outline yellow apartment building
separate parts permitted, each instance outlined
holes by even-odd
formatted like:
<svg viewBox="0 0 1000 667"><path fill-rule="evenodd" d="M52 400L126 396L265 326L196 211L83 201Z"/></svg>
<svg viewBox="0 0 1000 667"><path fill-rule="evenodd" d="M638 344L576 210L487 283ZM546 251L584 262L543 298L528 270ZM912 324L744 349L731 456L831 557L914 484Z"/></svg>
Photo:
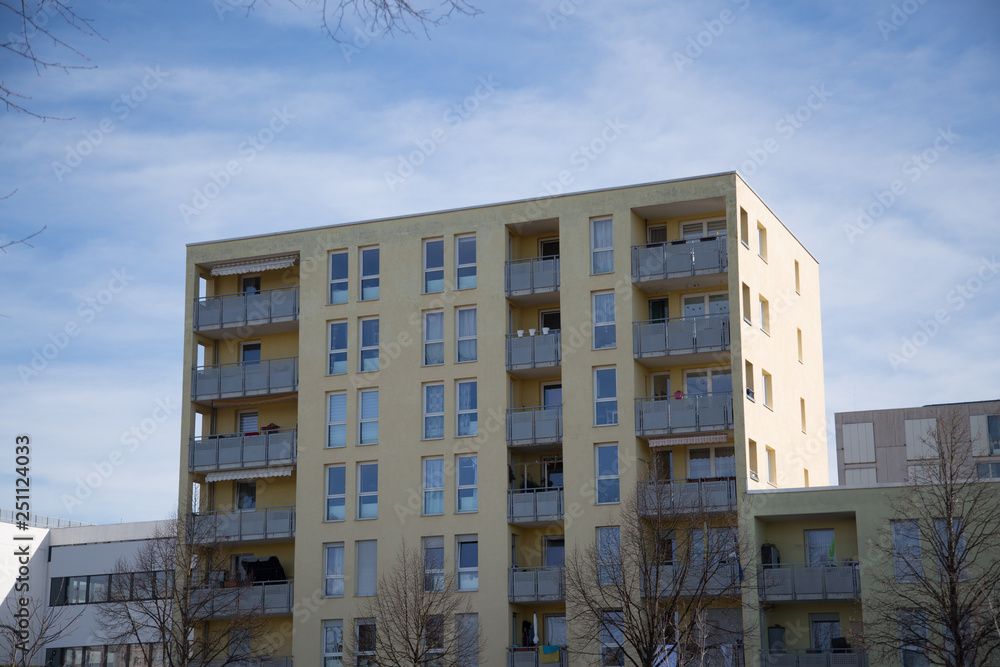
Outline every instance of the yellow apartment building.
<svg viewBox="0 0 1000 667"><path fill-rule="evenodd" d="M453 573L479 622L485 641L484 664L532 667L541 663L588 664L593 658L575 653L566 619L563 568L567 552L593 543L616 524L621 501L639 489L666 488L689 499L675 511L710 510L751 537L755 549L778 540L768 520L750 518L751 498L768 490L828 484L818 262L735 172L190 245L187 254L180 510L188 529L232 543L233 568L215 578L238 578L250 571L271 631L261 641L275 662L337 665L344 644L367 632L359 607L393 563L403 541ZM804 607L774 599L765 621L748 609L733 622L746 627L780 625ZM856 619L857 601L821 600L819 613L840 612L846 623ZM735 665L757 663L763 644L752 642L730 654ZM537 633L540 645L561 647L550 655L526 639ZM836 511L830 520L849 522L847 514Z"/></svg>

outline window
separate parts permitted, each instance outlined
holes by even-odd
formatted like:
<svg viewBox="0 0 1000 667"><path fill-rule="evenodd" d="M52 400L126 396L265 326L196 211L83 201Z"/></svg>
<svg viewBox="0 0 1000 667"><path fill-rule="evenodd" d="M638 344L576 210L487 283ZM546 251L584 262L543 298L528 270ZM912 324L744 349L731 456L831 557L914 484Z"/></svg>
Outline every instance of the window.
<svg viewBox="0 0 1000 667"><path fill-rule="evenodd" d="M805 541L806 563L811 566L821 566L836 563L835 540L835 531L831 529L805 529Z"/></svg>
<svg viewBox="0 0 1000 667"><path fill-rule="evenodd" d="M430 515L443 514L444 479L443 458L433 458L423 460L423 515Z"/></svg>
<svg viewBox="0 0 1000 667"><path fill-rule="evenodd" d="M359 392L359 445L369 445L378 443L379 396L379 392L376 388L375 390L364 390Z"/></svg>
<svg viewBox="0 0 1000 667"><path fill-rule="evenodd" d="M749 248L749 220L747 212L741 207L740 210L740 238L743 245Z"/></svg>
<svg viewBox="0 0 1000 667"><path fill-rule="evenodd" d="M110 581L110 575L93 575L89 577L89 594L88 601L91 603L98 603L108 601L108 593Z"/></svg>
<svg viewBox="0 0 1000 667"><path fill-rule="evenodd" d="M478 512L478 460L476 455L463 455L456 458L457 493L457 512Z"/></svg>
<svg viewBox="0 0 1000 667"><path fill-rule="evenodd" d="M797 328L797 344L798 360L801 364L803 361L803 343L802 330Z"/></svg>
<svg viewBox="0 0 1000 667"><path fill-rule="evenodd" d="M376 519L378 514L377 506L378 498L378 463L364 463L358 465L358 519Z"/></svg>
<svg viewBox="0 0 1000 667"><path fill-rule="evenodd" d="M328 393L328 422L327 447L346 447L346 392Z"/></svg>
<svg viewBox="0 0 1000 667"><path fill-rule="evenodd" d="M328 375L334 375L345 374L347 371L347 330L348 324L346 321L330 322L329 356Z"/></svg>
<svg viewBox="0 0 1000 667"><path fill-rule="evenodd" d="M457 541L457 560L458 590L478 590L478 536L458 536Z"/></svg>
<svg viewBox="0 0 1000 667"><path fill-rule="evenodd" d="M762 372L763 404L769 408L773 408L773 398L772 375L762 369Z"/></svg>
<svg viewBox="0 0 1000 667"><path fill-rule="evenodd" d="M748 441L748 465L751 473L751 477L756 481L757 478L758 468L757 443L752 439Z"/></svg>
<svg viewBox="0 0 1000 667"><path fill-rule="evenodd" d="M744 283L742 286L742 302L743 318L748 324L752 324L751 311L751 294L749 286Z"/></svg>
<svg viewBox="0 0 1000 667"><path fill-rule="evenodd" d="M429 439L444 438L444 384L430 384L424 386L424 418L423 439Z"/></svg>
<svg viewBox="0 0 1000 667"><path fill-rule="evenodd" d="M423 642L427 653L432 655L436 653L443 653L444 647L444 619L442 615L432 615L427 617L424 632ZM433 657L428 656L427 663L428 666L434 665L435 661Z"/></svg>
<svg viewBox="0 0 1000 667"><path fill-rule="evenodd" d="M477 311L475 307L470 308L461 308L456 310L456 337L457 363L477 361Z"/></svg>
<svg viewBox="0 0 1000 667"><path fill-rule="evenodd" d="M794 277L795 291L798 295L800 292L800 268L798 260L794 260Z"/></svg>
<svg viewBox="0 0 1000 667"><path fill-rule="evenodd" d="M342 667L343 663L343 624L341 620L324 620L322 625L323 641L323 667Z"/></svg>
<svg viewBox="0 0 1000 667"><path fill-rule="evenodd" d="M236 484L236 505L237 509L256 509L256 481L238 481Z"/></svg>
<svg viewBox="0 0 1000 667"><path fill-rule="evenodd" d="M444 363L444 345L443 340L444 336L443 311L432 311L424 313L424 354L423 365L427 366L440 365Z"/></svg>
<svg viewBox="0 0 1000 667"><path fill-rule="evenodd" d="M595 368L594 373L595 426L614 425L618 424L618 410L616 380L616 368L611 366L606 368Z"/></svg>
<svg viewBox="0 0 1000 667"><path fill-rule="evenodd" d="M456 437L473 436L478 434L477 399L477 381L463 381L457 383L457 426Z"/></svg>
<svg viewBox="0 0 1000 667"><path fill-rule="evenodd" d="M989 440L989 451L991 455L1000 455L1000 416L987 416L987 432Z"/></svg>
<svg viewBox="0 0 1000 667"><path fill-rule="evenodd" d="M422 537L424 577L424 590L427 592L444 590L444 549L442 536Z"/></svg>
<svg viewBox="0 0 1000 667"><path fill-rule="evenodd" d="M243 434L259 433L258 411L247 411L245 412L240 412L238 416L238 433Z"/></svg>
<svg viewBox="0 0 1000 667"><path fill-rule="evenodd" d="M379 294L380 278L379 280L380 269L379 248L377 246L368 248L361 248L360 253L361 275L361 301L375 300L379 299Z"/></svg>
<svg viewBox="0 0 1000 667"><path fill-rule="evenodd" d="M457 289L468 289L475 288L477 284L476 249L476 237L472 235L456 237L456 255Z"/></svg>
<svg viewBox="0 0 1000 667"><path fill-rule="evenodd" d="M87 576L78 576L76 577L69 577L69 582L67 600L67 604L87 604Z"/></svg>
<svg viewBox="0 0 1000 667"><path fill-rule="evenodd" d="M345 465L332 465L327 467L326 521L341 521L345 520L346 492L346 472Z"/></svg>
<svg viewBox="0 0 1000 667"><path fill-rule="evenodd" d="M444 288L444 260L443 239L424 240L423 247L423 264L424 268L423 293L431 293L442 292Z"/></svg>
<svg viewBox="0 0 1000 667"><path fill-rule="evenodd" d="M807 432L806 407L806 403L804 398L800 398L800 415L801 429L803 433Z"/></svg>
<svg viewBox="0 0 1000 667"><path fill-rule="evenodd" d="M375 371L379 370L379 318L369 318L360 320L360 337L361 341L360 350L360 363L359 372Z"/></svg>
<svg viewBox="0 0 1000 667"><path fill-rule="evenodd" d="M592 274L614 273L613 240L613 222L611 218L591 220Z"/></svg>
<svg viewBox="0 0 1000 667"><path fill-rule="evenodd" d="M900 658L902 667L926 667L930 664L926 651L928 630L926 612L921 610L899 610L898 616L900 643Z"/></svg>
<svg viewBox="0 0 1000 667"><path fill-rule="evenodd" d="M731 370L727 368L717 368L705 370L685 372L685 392L691 395L717 393L728 393L732 391L732 383Z"/></svg>
<svg viewBox="0 0 1000 667"><path fill-rule="evenodd" d="M700 294L683 296L683 317L698 317L707 314L712 315L729 314L729 297L725 292L720 294Z"/></svg>
<svg viewBox="0 0 1000 667"><path fill-rule="evenodd" d="M596 447L596 502L599 504L618 503L620 499L619 476L618 445L600 445Z"/></svg>
<svg viewBox="0 0 1000 667"><path fill-rule="evenodd" d="M355 663L356 667L375 667L376 663L375 653L376 647L376 624L375 619L368 618L355 620L355 640L356 644L355 657Z"/></svg>
<svg viewBox="0 0 1000 667"><path fill-rule="evenodd" d="M777 486L776 455L775 450L766 446L767 468L767 482L773 486Z"/></svg>
<svg viewBox="0 0 1000 667"><path fill-rule="evenodd" d="M620 530L618 526L597 527L598 585L607 585L619 581L621 577L621 557Z"/></svg>
<svg viewBox="0 0 1000 667"><path fill-rule="evenodd" d="M767 235L766 228L758 222L757 225L758 247L758 253L761 258L766 261L767 259Z"/></svg>
<svg viewBox="0 0 1000 667"><path fill-rule="evenodd" d="M935 534L937 542L933 550L937 557L940 581L968 581L967 553L963 522L958 518L953 518L951 522L952 528L949 532L949 522L945 519L935 519Z"/></svg>
<svg viewBox="0 0 1000 667"><path fill-rule="evenodd" d="M604 613L600 631L600 666L605 667L623 667L625 663L624 646L624 635L621 629L622 615L621 611L610 611ZM668 661L665 657L664 664Z"/></svg>
<svg viewBox="0 0 1000 667"><path fill-rule="evenodd" d="M355 569L356 573L356 596L372 596L376 594L377 570L377 540L372 540L356 541Z"/></svg>
<svg viewBox="0 0 1000 667"><path fill-rule="evenodd" d="M770 329L769 310L769 302L763 297L759 295L760 329L766 333L769 333Z"/></svg>
<svg viewBox="0 0 1000 667"><path fill-rule="evenodd" d="M744 373L746 388L746 395L752 402L754 399L754 371L752 363L746 360L745 365L745 373Z"/></svg>
<svg viewBox="0 0 1000 667"><path fill-rule="evenodd" d="M335 304L346 303L348 299L348 253L345 251L330 253L330 283L329 304Z"/></svg>
<svg viewBox="0 0 1000 667"><path fill-rule="evenodd" d="M911 583L923 579L923 567L919 524L915 521L909 520L891 521L891 529L893 544L893 556L895 580L901 583Z"/></svg>
<svg viewBox="0 0 1000 667"><path fill-rule="evenodd" d="M682 239L689 241L718 236L725 235L727 231L726 220L723 219L719 220L705 220L682 223L681 228Z"/></svg>
<svg viewBox="0 0 1000 667"><path fill-rule="evenodd" d="M457 648L456 667L475 667L479 665L480 652L479 633L479 621L477 613L456 614L456 642Z"/></svg>
<svg viewBox="0 0 1000 667"><path fill-rule="evenodd" d="M692 479L702 479L711 477L722 478L735 477L736 472L735 465L735 448L730 446L719 447L693 448L688 451L689 460L688 477Z"/></svg>
<svg viewBox="0 0 1000 667"><path fill-rule="evenodd" d="M606 349L616 347L615 311L614 292L593 293L592 299L593 315L593 349Z"/></svg>
<svg viewBox="0 0 1000 667"><path fill-rule="evenodd" d="M344 597L344 547L343 543L324 544L325 552L325 559L324 592L325 597Z"/></svg>

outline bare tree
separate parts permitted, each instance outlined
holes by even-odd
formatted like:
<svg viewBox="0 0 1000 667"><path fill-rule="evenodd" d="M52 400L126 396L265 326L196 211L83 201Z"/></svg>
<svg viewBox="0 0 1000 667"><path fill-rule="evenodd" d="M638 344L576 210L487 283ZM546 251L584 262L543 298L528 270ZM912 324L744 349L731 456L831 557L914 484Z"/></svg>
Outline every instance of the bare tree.
<svg viewBox="0 0 1000 667"><path fill-rule="evenodd" d="M641 487L637 495L624 496L617 529L602 529L595 544L575 548L566 559L566 611L579 652L597 656L610 650L620 653L615 659L637 667L664 664L669 653L682 665L717 665L740 664L742 616L741 561L746 555L735 524L735 513L707 505L703 486L697 482L680 483L653 483Z"/></svg>
<svg viewBox="0 0 1000 667"><path fill-rule="evenodd" d="M249 641L231 647L231 637L262 637L267 618L263 615L264 585L249 578L229 578L231 554L228 546L217 541L212 526L192 524L182 531L183 540L178 539L176 520L170 520L140 547L133 557L120 559L112 572L107 602L100 603L98 614L104 630L104 640L110 645L130 644L142 651L145 664L161 664L165 667L185 667L209 663L220 667L266 656L268 647L261 645L251 648Z"/></svg>
<svg viewBox="0 0 1000 667"><path fill-rule="evenodd" d="M74 624L83 612L82 607L75 607L64 606L58 607L46 605L43 600L33 597L25 599L27 604L20 606L17 593L12 593L5 601L6 616L12 621L13 625L0 624L0 664L22 666L39 664L35 659L41 656L47 644L55 642L70 632Z"/></svg>
<svg viewBox="0 0 1000 667"><path fill-rule="evenodd" d="M460 667L477 664L484 647L483 633L466 597L457 591L454 577L446 573L442 556L435 554L426 557L402 543L393 568L379 579L376 595L367 599L361 606L360 616L368 621L345 648L351 665L395 665L399 667L413 667L431 665L439 667Z"/></svg>
<svg viewBox="0 0 1000 667"><path fill-rule="evenodd" d="M9 241L5 243L0 244L0 252L7 254L7 248L16 245L22 244L30 248L35 247L28 241L41 233L47 228L47 224L37 231L29 235L18 240ZM4 197L0 197L1 200L13 195L15 191Z"/></svg>
<svg viewBox="0 0 1000 667"><path fill-rule="evenodd" d="M993 664L1000 655L1000 634L997 630L996 599L1000 591L1000 497L994 484L978 480L969 417L953 410L944 410L922 440L922 459L910 462L910 486L889 492L890 521L870 546L868 568L874 581L870 605L875 621L865 625L865 642L870 651L880 652L885 660L924 656L931 664L952 667Z"/></svg>

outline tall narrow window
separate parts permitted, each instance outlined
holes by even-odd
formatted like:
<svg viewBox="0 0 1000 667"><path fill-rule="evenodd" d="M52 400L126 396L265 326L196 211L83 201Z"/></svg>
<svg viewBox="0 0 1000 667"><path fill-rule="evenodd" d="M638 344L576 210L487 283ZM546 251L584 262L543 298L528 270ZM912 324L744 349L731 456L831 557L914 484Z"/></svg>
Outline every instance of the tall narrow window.
<svg viewBox="0 0 1000 667"><path fill-rule="evenodd" d="M616 347L615 310L614 291L597 293L592 294L593 318L593 349L606 349Z"/></svg>
<svg viewBox="0 0 1000 667"><path fill-rule="evenodd" d="M444 345L443 341L444 335L443 311L424 312L424 366L440 365L444 363Z"/></svg>
<svg viewBox="0 0 1000 667"><path fill-rule="evenodd" d="M348 325L347 321L330 322L329 359L328 374L332 375L343 374L347 373L347 331Z"/></svg>
<svg viewBox="0 0 1000 667"><path fill-rule="evenodd" d="M773 408L773 395L772 376L767 372L762 370L762 378L763 400L764 405L769 408Z"/></svg>
<svg viewBox="0 0 1000 667"><path fill-rule="evenodd" d="M355 622L356 626L355 631L355 663L356 667L373 667L377 664L375 655L376 647L376 623L375 619L369 618L367 619L357 619Z"/></svg>
<svg viewBox="0 0 1000 667"><path fill-rule="evenodd" d="M431 536L422 538L424 575L424 592L436 592L444 590L444 555L443 536Z"/></svg>
<svg viewBox="0 0 1000 667"><path fill-rule="evenodd" d="M429 439L444 438L444 384L430 384L424 386L424 418L423 439Z"/></svg>
<svg viewBox="0 0 1000 667"><path fill-rule="evenodd" d="M341 464L339 465L332 465L327 467L326 521L345 521L346 490L345 483L345 466Z"/></svg>
<svg viewBox="0 0 1000 667"><path fill-rule="evenodd" d="M469 436L475 436L478 432L478 413L477 382L472 381L457 382L457 426L456 437Z"/></svg>
<svg viewBox="0 0 1000 667"><path fill-rule="evenodd" d="M380 276L380 264L379 247L373 247L360 249L361 277L361 301L374 300L379 299Z"/></svg>
<svg viewBox="0 0 1000 667"><path fill-rule="evenodd" d="M444 480L443 458L431 458L423 460L423 515L434 515L443 514Z"/></svg>
<svg viewBox="0 0 1000 667"><path fill-rule="evenodd" d="M592 267L591 274L614 273L613 250L613 222L611 218L591 220Z"/></svg>
<svg viewBox="0 0 1000 667"><path fill-rule="evenodd" d="M334 543L325 545L325 560L324 597L344 597L344 547L343 543Z"/></svg>
<svg viewBox="0 0 1000 667"><path fill-rule="evenodd" d="M742 304L743 318L748 324L752 324L752 315L751 292L749 287L745 282L742 286Z"/></svg>
<svg viewBox="0 0 1000 667"><path fill-rule="evenodd" d="M478 508L478 463L476 455L464 455L456 457L457 497L457 512L476 512Z"/></svg>
<svg viewBox="0 0 1000 667"><path fill-rule="evenodd" d="M604 667L624 667L625 663L624 643L625 644L624 634L621 628L622 622L622 611L608 611L603 613L604 617L600 629L600 664Z"/></svg>
<svg viewBox="0 0 1000 667"><path fill-rule="evenodd" d="M456 626L455 632L456 636L457 658L456 667L478 667L480 660L479 621L477 613L456 614L455 620Z"/></svg>
<svg viewBox="0 0 1000 667"><path fill-rule="evenodd" d="M379 318L368 318L360 321L360 365L359 370L362 372L379 370Z"/></svg>
<svg viewBox="0 0 1000 667"><path fill-rule="evenodd" d="M621 580L621 555L620 528L617 526L597 527L598 585L607 585Z"/></svg>
<svg viewBox="0 0 1000 667"><path fill-rule="evenodd" d="M951 522L951 530L949 530L949 522L945 519L935 519L935 537L937 542L933 550L937 557L937 565L941 581L968 581L967 547L963 521L958 518L953 518Z"/></svg>
<svg viewBox="0 0 1000 667"><path fill-rule="evenodd" d="M456 259L457 289L470 289L477 287L477 262L476 239L475 235L456 237Z"/></svg>
<svg viewBox="0 0 1000 667"><path fill-rule="evenodd" d="M457 363L477 361L477 308L461 308L456 310L456 335Z"/></svg>
<svg viewBox="0 0 1000 667"><path fill-rule="evenodd" d="M930 663L927 654L927 647L928 631L926 610L899 610L898 615L900 646L900 664L906 667L927 667Z"/></svg>
<svg viewBox="0 0 1000 667"><path fill-rule="evenodd" d="M345 251L335 252L330 254L330 283L329 304L335 304L347 303L348 298L348 253Z"/></svg>
<svg viewBox="0 0 1000 667"><path fill-rule="evenodd" d="M758 253L760 257L766 261L767 259L767 235L766 228L758 222L757 224L758 246Z"/></svg>
<svg viewBox="0 0 1000 667"><path fill-rule="evenodd" d="M470 536L457 536L457 568L458 590L478 590L478 535Z"/></svg>
<svg viewBox="0 0 1000 667"><path fill-rule="evenodd" d="M909 520L891 521L891 528L893 544L894 573L896 582L905 583L911 583L919 581L923 578L923 567L919 524L915 521Z"/></svg>
<svg viewBox="0 0 1000 667"><path fill-rule="evenodd" d="M755 479L758 471L757 443L752 439L748 441L748 466L752 475Z"/></svg>
<svg viewBox="0 0 1000 667"><path fill-rule="evenodd" d="M323 640L323 667L342 667L343 663L343 624L342 620L324 620L322 624Z"/></svg>
<svg viewBox="0 0 1000 667"><path fill-rule="evenodd" d="M806 407L805 399L800 397L800 413L801 429L803 433L807 432Z"/></svg>
<svg viewBox="0 0 1000 667"><path fill-rule="evenodd" d="M598 368L594 370L595 425L599 426L608 425L614 425L618 423L618 410L616 380L616 367Z"/></svg>
<svg viewBox="0 0 1000 667"><path fill-rule="evenodd" d="M358 519L375 519L378 515L377 505L378 501L378 463L364 463L358 465Z"/></svg>
<svg viewBox="0 0 1000 667"><path fill-rule="evenodd" d="M615 443L608 445L600 445L596 447L596 503L601 504L618 503L620 499L618 447Z"/></svg>
<svg viewBox="0 0 1000 667"><path fill-rule="evenodd" d="M798 260L794 260L794 279L795 289L796 293L800 293L800 266Z"/></svg>
<svg viewBox="0 0 1000 667"><path fill-rule="evenodd" d="M359 445L369 445L378 443L379 397L379 393L377 389L375 390L366 390L359 392Z"/></svg>
<svg viewBox="0 0 1000 667"><path fill-rule="evenodd" d="M342 447L346 446L346 392L328 393L328 424L327 447Z"/></svg>
<svg viewBox="0 0 1000 667"><path fill-rule="evenodd" d="M377 540L372 540L356 541L355 567L356 577L355 596L372 596L376 594L377 582Z"/></svg>
<svg viewBox="0 0 1000 667"><path fill-rule="evenodd" d="M743 245L749 248L749 218L747 213L741 206L740 211L740 238Z"/></svg>
<svg viewBox="0 0 1000 667"><path fill-rule="evenodd" d="M775 449L765 446L767 459L767 482L772 485L777 486L776 454Z"/></svg>
<svg viewBox="0 0 1000 667"><path fill-rule="evenodd" d="M759 296L760 326L762 331L768 334L770 330L769 309L769 304L768 300L761 296Z"/></svg>
<svg viewBox="0 0 1000 667"><path fill-rule="evenodd" d="M801 329L797 329L797 343L798 361L803 363L803 338Z"/></svg>
<svg viewBox="0 0 1000 667"><path fill-rule="evenodd" d="M745 370L744 374L746 389L746 395L750 400L754 400L754 369L752 363L746 360L745 365Z"/></svg>
<svg viewBox="0 0 1000 667"><path fill-rule="evenodd" d="M424 240L423 249L423 258L424 272L423 293L429 293L443 292L444 288L444 241L440 239Z"/></svg>

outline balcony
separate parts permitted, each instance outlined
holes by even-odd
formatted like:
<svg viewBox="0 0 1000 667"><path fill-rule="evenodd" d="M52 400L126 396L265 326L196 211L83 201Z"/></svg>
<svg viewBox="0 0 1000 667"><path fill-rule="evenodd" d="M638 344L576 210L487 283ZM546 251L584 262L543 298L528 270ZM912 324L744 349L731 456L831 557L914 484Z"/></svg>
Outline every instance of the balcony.
<svg viewBox="0 0 1000 667"><path fill-rule="evenodd" d="M855 565L832 565L782 564L778 566L758 568L758 591L760 600L769 602L788 601L841 600L851 600L860 599L860 583L858 570Z"/></svg>
<svg viewBox="0 0 1000 667"><path fill-rule="evenodd" d="M868 667L867 653L860 649L839 649L833 651L793 650L761 651L761 667Z"/></svg>
<svg viewBox="0 0 1000 667"><path fill-rule="evenodd" d="M214 399L233 398L286 393L297 391L298 375L297 358L293 357L256 362L221 364L194 368L192 378L192 401L210 401Z"/></svg>
<svg viewBox="0 0 1000 667"><path fill-rule="evenodd" d="M552 302L556 300L560 285L560 275L559 256L509 260L505 264L505 294L512 301L520 305L531 305Z"/></svg>
<svg viewBox="0 0 1000 667"><path fill-rule="evenodd" d="M295 507L289 506L241 510L194 513L189 517L188 534L189 542L198 543L239 542L253 542L258 543L288 541L294 538L295 528Z"/></svg>
<svg viewBox="0 0 1000 667"><path fill-rule="evenodd" d="M637 322L633 322L633 357L647 367L658 368L671 363L697 363L727 359L730 348L729 313L720 313L707 315ZM686 358L678 360L681 355Z"/></svg>
<svg viewBox="0 0 1000 667"><path fill-rule="evenodd" d="M253 327L253 333L239 336L272 334L296 330L299 316L298 286L257 292L230 294L195 299L193 326L194 331L212 338L222 338L223 330L241 327Z"/></svg>
<svg viewBox="0 0 1000 667"><path fill-rule="evenodd" d="M542 649L539 647L507 647L507 667L540 667L540 664L552 664L558 667L568 667L568 661L567 650L563 647L559 647L557 660L550 662L547 654L545 663L541 663L540 656Z"/></svg>
<svg viewBox="0 0 1000 667"><path fill-rule="evenodd" d="M507 410L507 446L527 449L534 448L545 448L562 442L562 415L561 406L541 406L524 408L512 409Z"/></svg>
<svg viewBox="0 0 1000 667"><path fill-rule="evenodd" d="M561 337L560 330L550 331L545 329L537 333L526 332L522 335L515 334L506 336L506 367L508 371L521 378L538 377L546 377L554 374L553 370L561 366Z"/></svg>
<svg viewBox="0 0 1000 667"><path fill-rule="evenodd" d="M651 581L648 590L658 590L661 597L677 594L684 596L728 596L739 595L739 568L735 562L709 564L689 562L687 566L671 563L665 563L658 566L655 575L650 567L650 576L657 576L657 581Z"/></svg>
<svg viewBox="0 0 1000 667"><path fill-rule="evenodd" d="M640 513L644 516L660 518L672 514L727 512L735 511L737 501L736 478L706 479L640 482L638 496Z"/></svg>
<svg viewBox="0 0 1000 667"><path fill-rule="evenodd" d="M516 489L508 490L508 522L514 524L527 525L563 521L563 487L557 488Z"/></svg>
<svg viewBox="0 0 1000 667"><path fill-rule="evenodd" d="M234 470L291 465L296 462L296 428L263 431L256 433L216 435L191 439L189 447L189 472L206 472L222 470Z"/></svg>
<svg viewBox="0 0 1000 667"><path fill-rule="evenodd" d="M660 292L700 286L720 286L726 284L728 267L727 236L721 236L692 241L676 241L632 246L632 280L639 289L648 292Z"/></svg>
<svg viewBox="0 0 1000 667"><path fill-rule="evenodd" d="M673 398L667 396L635 399L636 436L644 438L654 436L729 430L733 428L732 392L713 392L715 393L693 394Z"/></svg>
<svg viewBox="0 0 1000 667"><path fill-rule="evenodd" d="M537 603L556 602L564 600L564 567L558 566L542 566L544 567L511 568L509 572L509 603Z"/></svg>
<svg viewBox="0 0 1000 667"><path fill-rule="evenodd" d="M192 604L192 615L201 618L229 618L251 614L266 615L291 615L294 601L293 584L291 580L256 583L228 588L224 587L200 588L191 590ZM270 667L267 660L247 662L255 667Z"/></svg>

